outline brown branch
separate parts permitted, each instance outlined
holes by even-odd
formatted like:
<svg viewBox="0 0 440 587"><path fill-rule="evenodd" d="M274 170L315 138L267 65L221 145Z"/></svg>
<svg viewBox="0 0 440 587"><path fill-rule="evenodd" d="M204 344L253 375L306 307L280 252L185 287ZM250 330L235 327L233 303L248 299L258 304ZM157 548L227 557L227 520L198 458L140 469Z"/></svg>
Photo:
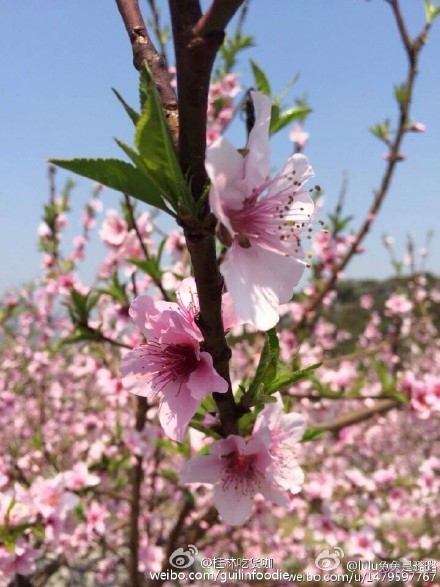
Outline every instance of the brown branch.
<svg viewBox="0 0 440 587"><path fill-rule="evenodd" d="M150 256L147 248L143 240L138 227L134 214L133 206L130 197L126 194L124 194L125 203L129 216L129 228L134 229L139 243L146 259L146 260L150 260ZM171 301L167 291L163 287L161 279L158 279L154 277L153 281L158 288L161 292L163 297L165 301ZM136 291L134 295L137 295Z"/></svg>
<svg viewBox="0 0 440 587"><path fill-rule="evenodd" d="M378 402L373 406L350 412L339 417L334 420L327 422L310 424L311 428L335 433L345 427L360 423L369 419L375 415L387 412L394 408L398 407L401 403L400 401L393 399L386 399Z"/></svg>
<svg viewBox="0 0 440 587"><path fill-rule="evenodd" d="M204 193L207 183L205 164L207 111L208 93L211 73L214 61L225 34L223 29L232 15L228 1L223 3L224 11L220 7L220 3L214 1L210 18L202 15L199 0L169 0L176 57L177 79L179 102L179 155L182 171L190 182L193 199L198 202ZM191 257L200 305L200 316L199 325L204 337L206 351L212 355L215 369L230 384L227 394L213 394L219 410L223 435L237 434L237 413L229 377L229 361L231 354L225 339L221 314L221 300L223 281L217 266L215 242L215 218L210 214L208 205L204 204L199 220L180 218ZM211 23L221 23L223 27L212 29ZM237 9L240 3L234 3Z"/></svg>
<svg viewBox="0 0 440 587"><path fill-rule="evenodd" d="M177 113L177 101L176 96L170 82L170 77L163 58L158 53L151 39L146 27L139 7L138 0L116 0L118 8L123 20L132 46L133 56L133 63L136 69L140 70L144 62L147 63L153 75L170 128L175 143L177 143L179 125Z"/></svg>
<svg viewBox="0 0 440 587"><path fill-rule="evenodd" d="M409 113L417 70L418 56L428 29L426 26L413 44L410 39L400 13L398 0L389 0L396 18L400 34L408 56L409 65L406 82L406 97L399 104L400 109L399 124L394 139L390 144L390 151L388 163L379 189L376 193L374 200L363 222L344 257L333 269L330 276L313 298L309 302L305 308L302 318L294 327L294 333L306 325L309 315L320 305L327 294L335 287L338 277L358 250L360 244L368 232L373 221L379 211L390 186L396 164L399 160L399 154L401 143L406 132L409 119Z"/></svg>
<svg viewBox="0 0 440 587"><path fill-rule="evenodd" d="M135 461L132 471L131 504L129 534L129 561L128 568L130 579L130 587L140 587L142 584L142 578L138 570L139 562L138 554L139 546L139 527L141 488L143 477L143 457L135 455ZM135 427L136 431L141 432L145 424L147 411L149 407L146 398L142 397L136 397L136 420Z"/></svg>
<svg viewBox="0 0 440 587"><path fill-rule="evenodd" d="M193 30L194 34L197 36L203 36L223 31L238 9L242 5L245 0L214 0L203 16L201 16Z"/></svg>
<svg viewBox="0 0 440 587"><path fill-rule="evenodd" d="M147 0L152 15L152 19L151 23L160 48L160 54L164 62L164 67L168 72L168 61L166 51L166 47L162 35L162 29L160 21L160 13L155 0Z"/></svg>

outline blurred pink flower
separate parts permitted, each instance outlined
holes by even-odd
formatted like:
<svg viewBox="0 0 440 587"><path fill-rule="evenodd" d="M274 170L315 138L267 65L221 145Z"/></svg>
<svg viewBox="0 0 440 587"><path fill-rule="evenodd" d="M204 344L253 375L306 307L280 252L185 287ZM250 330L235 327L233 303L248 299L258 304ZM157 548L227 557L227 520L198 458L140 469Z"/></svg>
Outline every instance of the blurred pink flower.
<svg viewBox="0 0 440 587"><path fill-rule="evenodd" d="M106 214L106 216L99 234L103 242L109 246L114 247L119 247L123 242L127 234L127 223L119 216L117 211L113 209L109 209Z"/></svg>
<svg viewBox="0 0 440 587"><path fill-rule="evenodd" d="M308 132L304 131L302 125L298 123L292 129L289 134L289 137L292 142L295 143L298 149L303 149L306 144L310 136Z"/></svg>
<svg viewBox="0 0 440 587"><path fill-rule="evenodd" d="M224 228L223 235L225 244L231 245L221 266L221 270L239 317L261 330L268 330L279 321L279 304L290 300L294 286L298 283L304 270L304 253L301 246L300 233L308 225L315 206L307 191L302 189L303 184L314 175L305 155L297 154L290 157L282 171L272 179L268 179L270 168L269 126L271 111L271 99L258 92L251 92L257 112L256 122L250 134L244 156L237 151L233 145L223 138L218 139L208 148L206 158L206 170L211 181L210 204L213 212Z"/></svg>
<svg viewBox="0 0 440 587"><path fill-rule="evenodd" d="M412 310L413 306L412 302L408 300L406 296L399 294L394 294L384 303L387 309L391 315L401 315L406 314Z"/></svg>

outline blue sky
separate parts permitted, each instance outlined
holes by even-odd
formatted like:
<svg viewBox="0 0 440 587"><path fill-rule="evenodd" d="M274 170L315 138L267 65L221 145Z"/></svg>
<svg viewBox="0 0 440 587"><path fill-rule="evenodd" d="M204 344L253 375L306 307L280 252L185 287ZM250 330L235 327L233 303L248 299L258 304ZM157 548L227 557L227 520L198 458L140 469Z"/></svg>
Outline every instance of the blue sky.
<svg viewBox="0 0 440 587"><path fill-rule="evenodd" d="M48 192L46 159L52 157L95 156L120 156L112 136L131 141L132 125L109 89L115 86L131 104L137 105L137 74L133 68L130 45L114 1L108 0L16 2L9 0L0 4L1 111L0 240L0 291L38 275L40 257L36 247L36 230ZM334 207L345 170L349 177L347 210L359 219L368 208L384 170L383 147L368 131L368 127L389 117L395 122L397 115L392 86L403 81L407 64L389 7L384 0L252 0L245 31L255 36L257 46L243 54L238 68L244 84L250 83L248 58L252 57L267 72L274 90L279 92L298 71L300 78L286 101L306 94L313 110L306 125L311 137L306 152L316 172L316 178L326 193L326 210ZM403 149L409 160L400 164L389 194L375 227L365 241L367 252L354 260L346 274L352 277L384 277L392 272L380 238L383 233L393 233L402 252L406 233L412 230L420 247L429 228L436 228L440 213L440 22L436 23L422 55L413 106L413 116L427 125L427 133L407 136ZM91 182L75 177L72 216L67 241L80 231L81 208L91 192ZM411 31L415 34L424 23L423 0L408 0L401 2ZM273 145L273 166L278 168L292 151L287 133L277 135ZM103 256L96 238L83 277L88 280ZM440 272L440 234L435 235L428 268ZM229 137L240 147L244 142L244 131L236 126ZM115 206L118 196L106 191L103 199ZM69 174L59 171L57 180L60 190ZM166 3L159 2L166 17Z"/></svg>

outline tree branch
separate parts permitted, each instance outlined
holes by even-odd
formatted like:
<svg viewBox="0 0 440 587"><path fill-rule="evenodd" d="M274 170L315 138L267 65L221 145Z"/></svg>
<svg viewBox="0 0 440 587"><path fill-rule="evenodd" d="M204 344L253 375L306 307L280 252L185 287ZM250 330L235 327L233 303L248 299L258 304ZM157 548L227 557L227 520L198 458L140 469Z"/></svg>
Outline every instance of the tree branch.
<svg viewBox="0 0 440 587"><path fill-rule="evenodd" d="M171 87L169 74L166 68L165 61L157 51L146 28L139 6L138 0L115 0L125 25L132 46L133 56L133 63L136 69L140 70L144 61L148 64L156 84L174 141L176 144L179 131L179 124L177 112L177 100L173 88Z"/></svg>
<svg viewBox="0 0 440 587"><path fill-rule="evenodd" d="M214 2L215 10L208 19L208 24L215 15L214 22L223 24L221 28L215 30L199 25L207 15L202 15L199 0L169 0L176 57L177 80L179 100L179 156L183 174L189 178L193 199L198 202L204 194L207 183L205 167L207 108L209 86L213 63L224 38L224 27L232 15L230 9L222 10L218 7L219 2ZM206 202L201 212L201 216L198 220L181 218L187 244L191 257L200 305L200 319L198 324L203 334L205 350L212 355L215 369L230 384L227 394L213 394L219 410L223 436L237 433L237 413L229 377L229 361L231 354L225 339L221 314L221 298L223 286L223 280L217 265L215 242L215 219L210 212ZM237 8L240 3L235 3Z"/></svg>
<svg viewBox="0 0 440 587"><path fill-rule="evenodd" d="M140 587L142 583L140 574L138 570L139 560L138 556L139 546L139 522L140 510L141 488L143 477L143 457L135 455L136 462L132 470L131 504L129 534L129 563L128 568L130 579L130 587ZM136 431L141 432L144 427L149 406L145 397L136 397L136 420L135 427Z"/></svg>
<svg viewBox="0 0 440 587"><path fill-rule="evenodd" d="M334 433L345 427L353 425L367 420L377 414L381 414L389 411L394 408L398 407L401 403L400 401L393 399L386 399L378 402L372 407L360 409L343 415L330 422L316 423L312 423L310 426L311 428L325 431L329 431Z"/></svg>
<svg viewBox="0 0 440 587"><path fill-rule="evenodd" d="M372 223L380 209L384 199L388 192L394 172L396 164L399 160L400 145L406 132L409 119L409 113L417 70L418 55L422 46L421 40L427 32L426 26L414 43L410 40L399 9L398 0L389 0L396 18L400 34L408 56L409 65L406 82L406 98L399 102L400 112L398 128L393 141L390 146L389 160L379 189L361 227L359 229L348 250L340 262L334 267L330 276L325 282L322 287L308 303L301 319L294 327L294 333L306 325L309 316L322 302L325 296L335 287L338 277L358 250L360 244L368 232Z"/></svg>
<svg viewBox="0 0 440 587"><path fill-rule="evenodd" d="M203 16L199 20L193 30L194 34L197 36L205 36L220 31L222 32L234 15L240 6L243 4L244 0L214 0Z"/></svg>

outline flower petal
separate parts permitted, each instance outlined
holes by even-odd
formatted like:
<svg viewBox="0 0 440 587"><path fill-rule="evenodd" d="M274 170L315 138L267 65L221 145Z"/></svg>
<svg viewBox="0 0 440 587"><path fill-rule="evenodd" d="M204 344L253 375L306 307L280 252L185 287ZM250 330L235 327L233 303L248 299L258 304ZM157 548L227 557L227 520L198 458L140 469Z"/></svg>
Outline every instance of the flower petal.
<svg viewBox="0 0 440 587"><path fill-rule="evenodd" d="M206 170L211 182L211 188L209 196L210 208L219 221L234 235L234 232L227 216L227 209L240 209L246 194L238 187L243 174L243 158L231 143L223 138L221 138L216 141L207 149L205 163Z"/></svg>
<svg viewBox="0 0 440 587"><path fill-rule="evenodd" d="M197 367L190 375L188 379L188 386L192 397L201 400L212 392L225 393L228 389L228 384L225 379L219 375L213 366L213 361L211 355L206 352L201 352Z"/></svg>
<svg viewBox="0 0 440 587"><path fill-rule="evenodd" d="M183 483L216 483L220 479L223 466L222 462L218 457L211 455L202 455L196 456L184 464L179 474L180 480Z"/></svg>
<svg viewBox="0 0 440 587"><path fill-rule="evenodd" d="M270 158L269 129L272 103L270 98L260 92L252 91L251 96L257 113L255 123L250 133L247 145L248 153L245 158L245 180L250 193L254 187L262 184L266 179L270 171Z"/></svg>
<svg viewBox="0 0 440 587"><path fill-rule="evenodd" d="M226 486L221 483L214 487L214 501L220 515L227 524L236 525L243 523L251 514L254 496L247 493L243 493L240 485L236 486L233 482L226 485Z"/></svg>
<svg viewBox="0 0 440 587"><path fill-rule="evenodd" d="M142 397L147 397L152 400L155 396L155 392L152 387L151 382L144 376L148 374L145 368L145 363L142 357L144 352L141 347L137 347L132 350L127 352L123 357L120 364L120 373L122 380L123 387L132 393Z"/></svg>
<svg viewBox="0 0 440 587"><path fill-rule="evenodd" d="M293 287L297 284L303 273L305 267L295 258L281 255L257 246L246 248L241 247L234 241L221 266L221 271L225 279L228 290L231 294L236 312L243 320L252 324L258 329L265 331L275 326L279 319L279 304L286 302L291 298Z"/></svg>
<svg viewBox="0 0 440 587"><path fill-rule="evenodd" d="M186 385L183 382L180 389L177 394L164 391L160 404L158 413L160 422L163 429L170 438L179 442L183 442L184 438L189 422L196 412L200 404L200 401L192 398Z"/></svg>

